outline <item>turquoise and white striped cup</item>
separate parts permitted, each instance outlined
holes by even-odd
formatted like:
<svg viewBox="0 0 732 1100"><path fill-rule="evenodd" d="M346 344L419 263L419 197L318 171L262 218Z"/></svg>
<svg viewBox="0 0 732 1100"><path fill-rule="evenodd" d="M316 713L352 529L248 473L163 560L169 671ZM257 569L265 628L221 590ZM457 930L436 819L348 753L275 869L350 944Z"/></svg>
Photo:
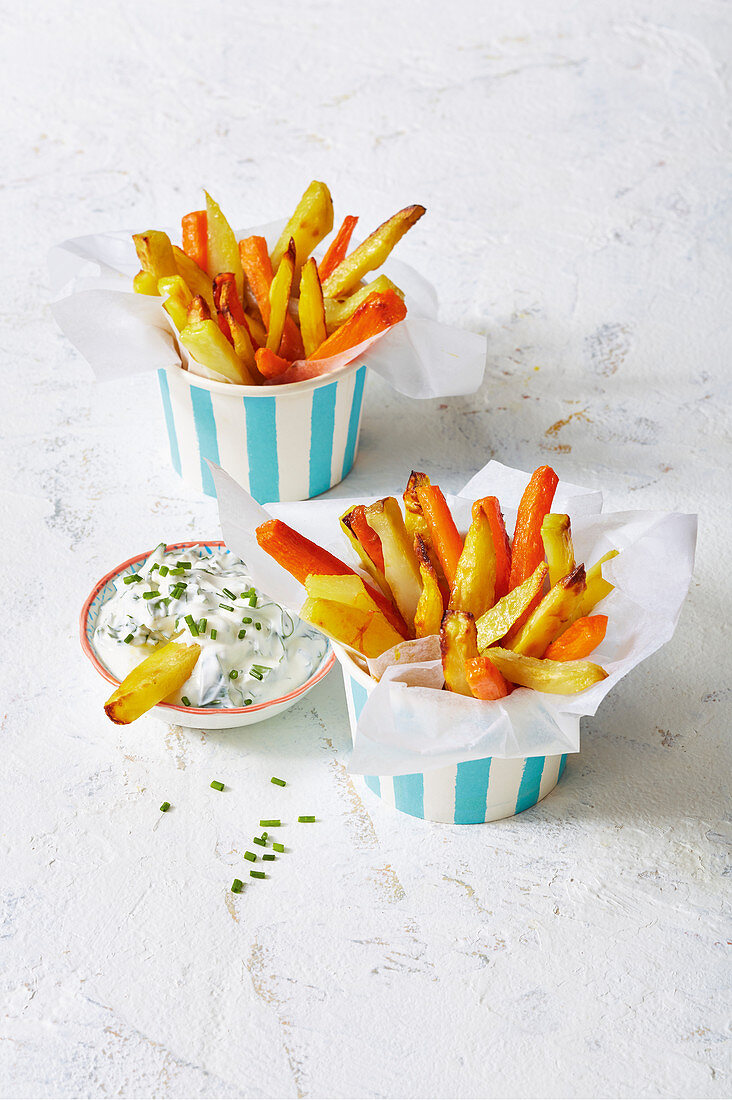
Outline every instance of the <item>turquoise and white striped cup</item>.
<svg viewBox="0 0 732 1100"><path fill-rule="evenodd" d="M566 754L512 759L488 758L465 762L420 773L392 776L364 776L364 781L371 791L396 809L416 817L439 822L462 824L484 823L513 816L533 806L553 790L565 770L566 758ZM339 647L335 648L342 667L351 729L354 737L358 719L375 682L354 663Z"/></svg>
<svg viewBox="0 0 732 1100"><path fill-rule="evenodd" d="M260 503L310 499L339 483L349 472L357 455L366 367L356 361L331 374L292 384L262 387L236 385L210 380L174 365L158 372L173 467L191 487L215 497L214 483L206 459L221 466Z"/></svg>

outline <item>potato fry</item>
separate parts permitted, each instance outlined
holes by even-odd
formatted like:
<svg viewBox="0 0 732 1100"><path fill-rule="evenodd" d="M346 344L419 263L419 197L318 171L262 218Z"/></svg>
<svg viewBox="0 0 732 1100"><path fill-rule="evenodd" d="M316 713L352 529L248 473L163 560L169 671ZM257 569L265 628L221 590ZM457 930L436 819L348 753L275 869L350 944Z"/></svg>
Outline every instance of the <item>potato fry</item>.
<svg viewBox="0 0 732 1100"><path fill-rule="evenodd" d="M404 301L404 292L385 275L380 275L370 283L362 287L346 298L340 299L324 299L325 318L327 331L329 335L351 318L356 311L372 293L384 293L390 289Z"/></svg>
<svg viewBox="0 0 732 1100"><path fill-rule="evenodd" d="M349 543L360 560L363 566L385 595L391 599L391 593L383 570L384 564L382 548L378 537L368 524L366 519L364 505L347 509L340 518L340 526Z"/></svg>
<svg viewBox="0 0 732 1100"><path fill-rule="evenodd" d="M467 532L462 552L458 562L450 597L450 607L459 610L468 611L477 619L494 605L496 570L496 555L490 523L479 501L473 505L471 525Z"/></svg>
<svg viewBox="0 0 732 1100"><path fill-rule="evenodd" d="M419 534L427 550L428 555L437 576L444 599L448 598L449 588L438 556L432 543L431 530L430 525L424 513L418 497L418 488L431 486L430 478L422 472L412 471L403 495L403 499L405 511L405 524L409 538L413 540Z"/></svg>
<svg viewBox="0 0 732 1100"><path fill-rule="evenodd" d="M158 296L158 281L152 272L141 270L133 278L133 292L150 296Z"/></svg>
<svg viewBox="0 0 732 1100"><path fill-rule="evenodd" d="M186 645L170 642L157 648L126 677L104 705L105 712L112 721L118 724L128 724L180 689L192 673L202 648L197 644Z"/></svg>
<svg viewBox="0 0 732 1100"><path fill-rule="evenodd" d="M397 243L426 211L423 206L413 205L398 212L378 228L347 257L338 266L323 284L323 293L325 298L340 298L354 288L366 273L382 266Z"/></svg>
<svg viewBox="0 0 732 1100"><path fill-rule="evenodd" d="M384 560L384 573L389 587L400 613L407 624L413 624L422 589L422 583L419 569L414 553L412 542L409 538L398 502L393 496L376 501L365 509L366 521L380 539Z"/></svg>
<svg viewBox="0 0 732 1100"><path fill-rule="evenodd" d="M280 264L271 284L269 293L270 305L270 317L266 345L267 349L277 354L281 344L288 308L295 267L295 242L291 240L288 249L283 256Z"/></svg>
<svg viewBox="0 0 732 1100"><path fill-rule="evenodd" d="M182 304L177 298L172 296L167 298L163 302L163 307L170 317L177 331L180 332L185 328L188 323L188 308Z"/></svg>
<svg viewBox="0 0 732 1100"><path fill-rule="evenodd" d="M207 273L201 269L198 265L179 248L174 245L173 249L176 265L177 273L181 276L193 295L203 297L207 304L212 314L216 311L213 296L213 284Z"/></svg>
<svg viewBox="0 0 732 1100"><path fill-rule="evenodd" d="M619 550L611 550L601 558L586 572L586 588L570 620L569 626L582 617L588 616L599 602L613 591L614 585L602 577L602 565L618 556Z"/></svg>
<svg viewBox="0 0 732 1100"><path fill-rule="evenodd" d="M163 307L171 317L178 331L182 330L187 323L188 309L193 300L191 293L187 285L180 276L176 275L158 280L158 293L164 298Z"/></svg>
<svg viewBox="0 0 732 1100"><path fill-rule="evenodd" d="M394 644L403 640L388 622L361 578L354 574L325 575L321 574L313 574L306 578L305 589L310 598L318 600L326 600L364 611L373 612L382 618L394 635Z"/></svg>
<svg viewBox="0 0 732 1100"><path fill-rule="evenodd" d="M571 531L570 519L567 514L549 513L544 518L541 528L541 537L549 570L549 585L553 586L574 569L575 563Z"/></svg>
<svg viewBox="0 0 732 1100"><path fill-rule="evenodd" d="M179 336L180 341L196 361L221 375L234 384L257 385L256 380L236 354L233 348L221 331L216 322L210 319L190 323L182 330Z"/></svg>
<svg viewBox="0 0 732 1100"><path fill-rule="evenodd" d="M207 223L207 256L208 272L211 278L220 273L230 272L234 274L238 293L241 299L243 292L243 270L237 241L235 235L217 203L204 191L206 199Z"/></svg>
<svg viewBox="0 0 732 1100"><path fill-rule="evenodd" d="M418 638L439 635L444 611L444 602L437 575L429 555L426 544L421 536L417 534L414 539L414 547L415 555L419 563L420 574L422 583L422 590L415 613L414 619L415 633Z"/></svg>
<svg viewBox="0 0 732 1100"><path fill-rule="evenodd" d="M255 346L260 348L266 346L266 329L259 318L249 311L245 311L245 320Z"/></svg>
<svg viewBox="0 0 732 1100"><path fill-rule="evenodd" d="M475 620L470 613L448 609L443 616L440 632L440 643L444 676L448 690L470 697L472 693L466 674L466 662L478 656Z"/></svg>
<svg viewBox="0 0 732 1100"><path fill-rule="evenodd" d="M328 187L322 182L312 181L305 191L275 246L271 256L272 268L276 272L289 247L290 240L294 240L295 252L295 261L294 274L298 279L303 265L319 242L332 231L334 218L332 199Z"/></svg>
<svg viewBox="0 0 732 1100"><path fill-rule="evenodd" d="M478 619L476 623L479 650L483 655L489 646L505 637L541 592L548 573L546 565L542 561L528 580L497 601L495 605Z"/></svg>
<svg viewBox="0 0 732 1100"><path fill-rule="evenodd" d="M153 275L156 280L177 274L176 260L170 240L166 233L156 230L151 230L144 233L136 234L132 237L141 266L143 270Z"/></svg>
<svg viewBox="0 0 732 1100"><path fill-rule="evenodd" d="M402 636L392 627L379 611L367 611L338 602L328 600L308 598L303 605L299 613L301 618L306 620L333 639L361 652L367 657L374 658L403 641Z"/></svg>
<svg viewBox="0 0 732 1100"><path fill-rule="evenodd" d="M300 292L298 308L301 332L306 358L325 341L327 334L323 298L318 272L317 263L311 256L303 266L300 282Z"/></svg>
<svg viewBox="0 0 732 1100"><path fill-rule="evenodd" d="M514 638L506 643L507 648L522 655L541 658L548 647L570 622L575 611L580 602L586 586L584 566L580 564L570 573L557 582L544 597Z"/></svg>
<svg viewBox="0 0 732 1100"><path fill-rule="evenodd" d="M193 297L187 307L187 323L192 324L211 319L211 313L205 300L200 296Z"/></svg>
<svg viewBox="0 0 732 1100"><path fill-rule="evenodd" d="M598 665L585 661L574 661L560 662L524 656L511 651L497 647L487 649L484 655L488 658L509 682L539 691L554 694L576 694L607 678L607 672Z"/></svg>
<svg viewBox="0 0 732 1100"><path fill-rule="evenodd" d="M232 339L235 352L241 361L248 369L256 382L261 381L255 359L255 352L250 333L245 320L240 322L231 310L228 299L235 293L235 287L225 287L222 292L221 299L221 307Z"/></svg>

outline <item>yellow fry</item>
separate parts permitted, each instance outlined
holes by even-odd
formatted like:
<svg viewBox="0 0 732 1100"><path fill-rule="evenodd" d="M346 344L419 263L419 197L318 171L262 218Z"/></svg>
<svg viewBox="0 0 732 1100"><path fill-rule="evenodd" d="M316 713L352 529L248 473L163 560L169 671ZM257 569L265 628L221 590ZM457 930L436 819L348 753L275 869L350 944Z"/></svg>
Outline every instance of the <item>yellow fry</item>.
<svg viewBox="0 0 732 1100"><path fill-rule="evenodd" d="M380 538L384 559L384 571L387 582L400 613L407 624L413 623L422 588L422 580L413 548L413 541L409 538L398 502L393 496L376 501L365 509L365 516L368 524Z"/></svg>
<svg viewBox="0 0 732 1100"><path fill-rule="evenodd" d="M291 239L290 245L282 260L270 286L270 315L269 330L267 334L266 347L275 353L279 351L287 315L295 266L295 245Z"/></svg>
<svg viewBox="0 0 732 1100"><path fill-rule="evenodd" d="M549 582L552 587L574 569L575 562L569 515L564 514L548 513L542 522L541 535L549 572Z"/></svg>
<svg viewBox="0 0 732 1100"><path fill-rule="evenodd" d="M368 657L376 657L404 640L388 622L380 611L368 611L339 602L308 597L299 613L301 617L335 640L351 647Z"/></svg>
<svg viewBox="0 0 732 1100"><path fill-rule="evenodd" d="M144 233L134 234L132 238L142 269L153 275L156 281L163 277L177 274L176 260L170 240L167 234L161 231L151 230Z"/></svg>
<svg viewBox="0 0 732 1100"><path fill-rule="evenodd" d="M598 603L613 591L614 585L602 577L602 565L618 556L619 550L611 550L601 558L586 572L586 588L567 626L571 625L579 618L589 615Z"/></svg>
<svg viewBox="0 0 732 1100"><path fill-rule="evenodd" d="M181 276L193 295L203 297L212 313L215 311L212 279L189 257L179 248L174 245L173 250L177 272Z"/></svg>
<svg viewBox="0 0 732 1100"><path fill-rule="evenodd" d="M207 217L208 273L212 280L218 273L234 273L238 295L241 299L243 292L243 271L238 244L234 233L219 206L205 190Z"/></svg>
<svg viewBox="0 0 732 1100"><path fill-rule="evenodd" d="M401 289L386 276L382 274L365 286L361 287L348 297L339 299L324 299L325 318L328 334L330 334L348 320L355 312L358 307L373 293L383 293L390 289L399 295L403 300L405 296Z"/></svg>
<svg viewBox="0 0 732 1100"><path fill-rule="evenodd" d="M153 273L149 271L141 270L133 277L133 292L150 296L158 296L158 281Z"/></svg>
<svg viewBox="0 0 732 1100"><path fill-rule="evenodd" d="M379 268L385 261L397 243L426 211L423 206L413 205L398 212L376 230L339 264L323 285L323 293L325 298L339 298L354 288L367 272Z"/></svg>
<svg viewBox="0 0 732 1100"><path fill-rule="evenodd" d="M135 720L147 711L179 690L192 674L202 648L197 644L185 645L171 642L156 649L127 676L106 702L104 708L109 718L117 724L126 724Z"/></svg>
<svg viewBox="0 0 732 1100"><path fill-rule="evenodd" d="M541 590L548 573L546 564L542 562L527 580L496 602L494 606L477 620L476 624L479 650L481 654L485 655L487 648L505 636L525 612Z"/></svg>
<svg viewBox="0 0 732 1100"><path fill-rule="evenodd" d="M459 559L450 596L450 608L470 612L476 620L493 606L495 597L496 555L490 523L487 516L481 507L473 508L472 521L465 538L463 550Z"/></svg>
<svg viewBox="0 0 732 1100"><path fill-rule="evenodd" d="M414 542L415 555L418 559L422 586L422 590L415 613L414 622L416 637L427 637L439 634L444 610L443 600L436 572L433 566L425 543L420 535L416 535Z"/></svg>
<svg viewBox="0 0 732 1100"><path fill-rule="evenodd" d="M472 693L465 674L465 661L478 656L475 621L470 613L452 610L447 610L443 616L440 634L440 643L444 676L448 690L470 697Z"/></svg>
<svg viewBox="0 0 732 1100"><path fill-rule="evenodd" d="M580 602L586 586L584 566L580 564L571 573L564 577L547 593L508 646L512 651L527 656L541 658L548 647L568 625Z"/></svg>
<svg viewBox="0 0 732 1100"><path fill-rule="evenodd" d="M333 229L333 203L327 184L313 180L306 189L274 248L271 257L273 271L277 271L291 239L295 241L295 275L299 276L301 268L316 246Z"/></svg>
<svg viewBox="0 0 732 1100"><path fill-rule="evenodd" d="M327 335L323 298L316 259L310 257L303 267L300 283L299 312L300 328L306 357L310 356L324 341Z"/></svg>
<svg viewBox="0 0 732 1100"><path fill-rule="evenodd" d="M576 694L605 679L608 675L600 666L586 661L574 661L560 662L544 659L538 659L522 655L497 647L493 647L486 650L483 655L489 659L508 681L517 685L552 694Z"/></svg>
<svg viewBox="0 0 732 1100"><path fill-rule="evenodd" d="M234 384L256 385L257 381L237 355L215 321L209 319L188 324L179 334L180 341L196 361L216 372Z"/></svg>

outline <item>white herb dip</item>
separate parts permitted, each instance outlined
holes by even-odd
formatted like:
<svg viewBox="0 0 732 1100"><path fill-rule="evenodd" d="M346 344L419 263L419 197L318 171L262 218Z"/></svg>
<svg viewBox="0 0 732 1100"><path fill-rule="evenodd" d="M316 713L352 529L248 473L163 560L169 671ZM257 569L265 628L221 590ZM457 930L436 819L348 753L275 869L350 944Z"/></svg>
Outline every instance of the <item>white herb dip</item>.
<svg viewBox="0 0 732 1100"><path fill-rule="evenodd" d="M207 550L200 558L198 549L166 552L162 543L137 570L115 580L115 593L101 607L94 635L94 647L111 673L121 680L148 656L158 643L167 641L180 632L179 643L199 643L202 651L192 674L177 694L165 701L195 707L242 707L279 698L303 685L318 668L326 652L327 641L321 633L256 591L243 563L225 550Z"/></svg>

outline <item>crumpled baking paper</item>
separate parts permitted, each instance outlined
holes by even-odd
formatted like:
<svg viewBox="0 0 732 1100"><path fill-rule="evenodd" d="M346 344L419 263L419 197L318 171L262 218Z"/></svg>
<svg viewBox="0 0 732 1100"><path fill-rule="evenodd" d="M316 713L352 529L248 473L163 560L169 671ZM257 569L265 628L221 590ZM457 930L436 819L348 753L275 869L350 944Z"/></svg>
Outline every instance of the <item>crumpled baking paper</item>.
<svg viewBox="0 0 732 1100"><path fill-rule="evenodd" d="M398 645L398 663L389 664L390 653L369 664L379 677L359 718L349 771L369 775L411 774L489 756L510 758L578 752L580 717L594 714L605 696L623 676L672 637L691 580L698 518L693 515L644 511L602 513L602 494L559 481L552 509L570 514L576 560L589 567L612 548L621 553L603 566L603 574L616 588L595 610L609 616L606 638L590 658L608 671L607 679L576 695L554 695L517 687L504 701L484 702L441 690L443 682L438 641L414 643L419 659L409 662L410 642ZM226 545L246 562L256 585L296 613L305 601L305 588L256 545L255 528L269 517L280 518L360 571L337 521L348 506L371 503L371 497L259 505L223 470L213 466L221 524ZM473 477L458 496L446 496L457 526L464 533L469 525L472 500L487 495L499 496L509 532L529 474L492 461Z"/></svg>
<svg viewBox="0 0 732 1100"><path fill-rule="evenodd" d="M48 261L53 315L65 335L90 364L98 380L109 380L183 364L194 373L219 380L220 376L192 360L179 345L172 324L159 299L133 293L131 281L139 266L130 232L103 233L68 240L50 249ZM437 298L433 287L410 266L390 258L379 272L370 273L369 279L384 272L404 291L408 312L405 320L343 354L321 362L318 373L329 373L358 358L399 392L414 399L473 394L481 385L486 363L486 337L437 322ZM265 236L271 249L285 224L285 220L237 231L237 239L254 234ZM172 240L178 239L175 231L168 230ZM306 372L312 376L311 363Z"/></svg>

